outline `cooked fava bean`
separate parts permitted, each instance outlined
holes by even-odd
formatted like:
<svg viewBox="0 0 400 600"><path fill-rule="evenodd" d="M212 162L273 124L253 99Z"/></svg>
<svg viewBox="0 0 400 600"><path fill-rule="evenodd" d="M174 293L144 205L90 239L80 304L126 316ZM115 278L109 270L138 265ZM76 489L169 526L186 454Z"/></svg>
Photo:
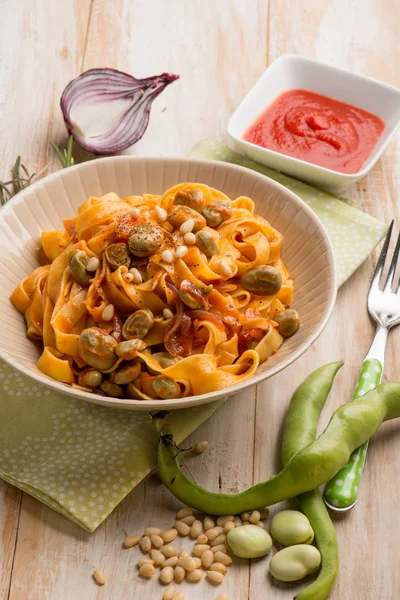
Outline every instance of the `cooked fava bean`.
<svg viewBox="0 0 400 600"><path fill-rule="evenodd" d="M224 575L221 573L216 571L212 571L208 570L206 574L207 579L211 582L217 585L221 584L222 583L224 579Z"/></svg>
<svg viewBox="0 0 400 600"><path fill-rule="evenodd" d="M270 530L271 534L275 540L284 546L290 546L298 544L311 544L314 539L314 532L308 519L303 513L293 510L285 510L277 513L273 516L270 525Z"/></svg>
<svg viewBox="0 0 400 600"><path fill-rule="evenodd" d="M175 196L174 204L187 206L196 211L201 212L205 206L205 199L204 194L202 190L198 188L194 188L190 190L181 189Z"/></svg>
<svg viewBox="0 0 400 600"><path fill-rule="evenodd" d="M191 582L197 582L201 580L203 576L203 574L201 570L197 568L197 569L194 570L187 573L186 577L186 581Z"/></svg>
<svg viewBox="0 0 400 600"><path fill-rule="evenodd" d="M130 548L135 546L140 542L141 538L140 536L128 536L124 539L123 546L125 548Z"/></svg>
<svg viewBox="0 0 400 600"><path fill-rule="evenodd" d="M164 235L162 229L152 221L147 222L135 225L131 230L128 237L128 244L130 252L137 257L147 257L156 252L161 246L164 239Z"/></svg>
<svg viewBox="0 0 400 600"><path fill-rule="evenodd" d="M110 375L110 382L120 385L126 385L133 381L137 378L141 371L141 365L138 363L133 363L135 364L127 365L117 370L112 372Z"/></svg>
<svg viewBox="0 0 400 600"><path fill-rule="evenodd" d="M149 563L145 563L147 564L142 565L139 570L140 575L145 578L151 578L155 571L155 569L153 565Z"/></svg>
<svg viewBox="0 0 400 600"><path fill-rule="evenodd" d="M88 364L96 369L104 371L112 368L117 360L117 356L115 353L117 343L114 337L110 336L106 331L96 327L90 327L82 331L79 338L78 349L80 357Z"/></svg>
<svg viewBox="0 0 400 600"><path fill-rule="evenodd" d="M179 357L174 357L168 353L166 352L156 352L152 355L159 363L161 368L165 369L181 360L181 358Z"/></svg>
<svg viewBox="0 0 400 600"><path fill-rule="evenodd" d="M218 247L217 243L218 239L218 234L210 229L203 229L197 233L196 238L196 245L199 249L202 252L208 257L210 258L218 254Z"/></svg>
<svg viewBox="0 0 400 600"><path fill-rule="evenodd" d="M68 264L72 275L77 282L81 285L85 287L89 286L89 283L93 276L92 274L87 271L87 266L90 259L88 255L82 250L73 250L68 253Z"/></svg>
<svg viewBox="0 0 400 600"><path fill-rule="evenodd" d="M187 206L176 206L170 213L168 217L168 221L173 227L179 228L185 222L191 219L194 221L193 231L196 232L205 227L206 221L204 217L198 212L194 210Z"/></svg>
<svg viewBox="0 0 400 600"><path fill-rule="evenodd" d="M226 537L226 543L230 552L239 557L246 558L255 558L266 555L271 550L272 544L272 540L270 536L265 530L255 526L256 525L244 525L244 526L231 530Z"/></svg>
<svg viewBox="0 0 400 600"><path fill-rule="evenodd" d="M278 330L280 334L284 337L289 337L295 334L298 330L300 326L300 322L298 312L292 309L286 309L277 315L274 319L278 324Z"/></svg>
<svg viewBox="0 0 400 600"><path fill-rule="evenodd" d="M203 209L202 213L206 220L208 227L218 227L224 221L228 219L232 216L232 208L228 202L221 201L217 201L209 204Z"/></svg>
<svg viewBox="0 0 400 600"><path fill-rule="evenodd" d="M181 282L180 287L178 292L179 296L183 303L187 305L189 308L194 309L207 310L209 306L209 303L204 293L192 283L186 279Z"/></svg>
<svg viewBox="0 0 400 600"><path fill-rule="evenodd" d="M154 317L152 312L148 309L139 309L127 318L123 326L122 333L125 340L130 340L135 338L142 339L147 335L154 325Z"/></svg>
<svg viewBox="0 0 400 600"><path fill-rule="evenodd" d="M102 373L99 371L94 369L90 369L78 375L78 384L84 387L92 388L93 389L97 387L102 383L103 377Z"/></svg>
<svg viewBox="0 0 400 600"><path fill-rule="evenodd" d="M105 250L105 254L107 261L112 269L115 270L121 266L125 266L129 268L131 260L131 255L127 244L122 242L109 245Z"/></svg>
<svg viewBox="0 0 400 600"><path fill-rule="evenodd" d="M118 385L109 381L104 381L98 388L102 391L108 396L116 398L119 398L123 396L123 392L122 388Z"/></svg>
<svg viewBox="0 0 400 600"><path fill-rule="evenodd" d="M271 575L280 581L287 582L298 581L306 576L315 572L319 569L321 562L321 555L317 548L311 545L300 544L287 547L275 554L270 561L269 568Z"/></svg>
<svg viewBox="0 0 400 600"><path fill-rule="evenodd" d="M269 265L263 265L252 268L242 275L241 279L241 283L244 289L257 295L268 296L277 294L282 286L282 278L276 269Z"/></svg>
<svg viewBox="0 0 400 600"><path fill-rule="evenodd" d="M153 389L159 398L164 399L178 398L181 394L181 389L178 383L173 380L167 376L163 375L159 375L153 379L152 384ZM185 523L182 524L186 525Z"/></svg>
<svg viewBox="0 0 400 600"><path fill-rule="evenodd" d="M146 344L142 340L137 338L134 338L129 340L118 343L115 349L117 356L126 360L130 360L134 359L137 355L137 353L142 351L146 348Z"/></svg>

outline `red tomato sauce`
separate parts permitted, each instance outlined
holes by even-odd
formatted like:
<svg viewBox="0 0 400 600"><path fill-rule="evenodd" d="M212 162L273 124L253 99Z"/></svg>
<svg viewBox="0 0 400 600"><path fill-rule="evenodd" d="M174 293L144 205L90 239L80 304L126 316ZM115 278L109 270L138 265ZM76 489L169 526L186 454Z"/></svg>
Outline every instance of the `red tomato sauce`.
<svg viewBox="0 0 400 600"><path fill-rule="evenodd" d="M283 93L265 110L247 130L243 136L244 140L280 153L340 172L352 174L357 173L371 153L385 127L384 121L374 114L352 105L306 90L294 89Z"/></svg>

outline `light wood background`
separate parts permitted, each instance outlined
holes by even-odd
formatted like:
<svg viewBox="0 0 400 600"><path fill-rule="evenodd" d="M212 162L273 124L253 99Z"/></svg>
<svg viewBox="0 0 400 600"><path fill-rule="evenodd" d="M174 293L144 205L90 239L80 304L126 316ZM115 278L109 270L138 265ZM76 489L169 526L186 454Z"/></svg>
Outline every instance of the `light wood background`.
<svg viewBox="0 0 400 600"><path fill-rule="evenodd" d="M118 68L140 77L167 71L179 73L182 79L156 101L145 137L129 152L140 155L184 156L200 137L224 139L229 116L269 63L284 53L302 54L400 86L400 48L398 37L400 22L400 3L395 0L123 0L1 0L0 5L0 166L3 179L18 153L35 172L47 165L50 172L58 167L49 146L51 139L61 143L66 136L59 107L59 97L67 82L87 68L108 66ZM139 579L135 565L139 552L120 548L124 533L140 533L145 525L168 526L178 505L153 476L136 488L92 536L19 490L0 481L0 600L84 600L161 599L162 589L156 580L147 583ZM291 393L307 372L328 361L341 358L346 361L324 414L323 425L334 407L349 399L373 332L366 311L366 295L374 261L370 258L340 291L334 314L323 335L302 359L271 380L229 400L190 440L208 439L210 451L189 463L196 480L215 490L236 491L272 475L279 468L279 443L282 421ZM400 467L400 432L398 422L385 425L371 443L357 506L348 516L336 521L341 550L341 572L332 598L336 600L398 600L400 596L399 543ZM206 583L183 585L186 600L214 600L222 591L232 600L289 600L297 587L274 584L267 575L266 560L249 565L247 560L231 568L224 584L217 589ZM351 192L363 209L384 220L399 218L400 148L397 137L370 175ZM385 378L399 379L398 352L400 330L389 336ZM91 579L93 567L104 567L108 583L101 589Z"/></svg>

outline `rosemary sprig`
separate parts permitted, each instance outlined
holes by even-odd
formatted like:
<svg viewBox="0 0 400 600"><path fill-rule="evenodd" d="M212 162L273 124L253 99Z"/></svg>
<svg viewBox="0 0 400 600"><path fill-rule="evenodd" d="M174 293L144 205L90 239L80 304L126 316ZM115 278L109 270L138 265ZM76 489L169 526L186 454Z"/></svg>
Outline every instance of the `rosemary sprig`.
<svg viewBox="0 0 400 600"><path fill-rule="evenodd" d="M38 173L29 174L28 170L21 162L21 156L18 156L11 171L12 175L12 179L6 182L0 181L0 205L2 206L15 195L22 190L29 186L34 178L39 176L47 167L47 166Z"/></svg>
<svg viewBox="0 0 400 600"><path fill-rule="evenodd" d="M68 140L67 146L66 150L65 147L62 152L57 145L53 141L51 143L61 164L62 168L67 168L74 165L74 159L72 155L73 138L72 134Z"/></svg>

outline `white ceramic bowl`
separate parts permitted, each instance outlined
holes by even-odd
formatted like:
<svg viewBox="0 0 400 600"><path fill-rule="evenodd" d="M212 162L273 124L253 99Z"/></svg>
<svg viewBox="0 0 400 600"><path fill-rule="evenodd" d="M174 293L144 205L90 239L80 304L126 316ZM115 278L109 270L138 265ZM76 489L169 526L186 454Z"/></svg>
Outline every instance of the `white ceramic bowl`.
<svg viewBox="0 0 400 600"><path fill-rule="evenodd" d="M332 248L323 227L309 207L284 187L260 174L238 166L212 161L189 159L139 158L122 156L99 159L60 171L41 180L20 193L0 211L0 300L2 308L2 318L0 358L36 381L53 389L90 402L107 406L140 410L169 409L199 405L224 397L270 377L285 368L305 352L321 333L327 322L333 308L336 294L336 278ZM26 337L24 317L10 304L9 296L18 283L38 265L36 255L42 229L60 228L62 220L75 214L78 206L90 195L100 196L112 191L122 196L146 192L159 193L182 181L202 182L222 190L231 198L246 194L255 201L257 212L268 219L284 236L283 257L295 279L294 306L300 314L301 328L297 334L285 341L278 353L268 362L261 365L255 376L237 386L217 392L182 399L145 401L113 399L78 390L49 378L38 370L35 364L42 350Z"/></svg>
<svg viewBox="0 0 400 600"><path fill-rule="evenodd" d="M334 193L339 193L352 184L364 177L380 157L389 143L400 123L400 90L382 82L295 55L281 55L263 74L238 107L232 116L228 125L228 133L238 147L253 160ZM354 174L345 174L284 155L243 140L244 133L262 112L282 93L291 89L304 89L340 100L371 112L382 118L386 126L374 149L359 171Z"/></svg>

